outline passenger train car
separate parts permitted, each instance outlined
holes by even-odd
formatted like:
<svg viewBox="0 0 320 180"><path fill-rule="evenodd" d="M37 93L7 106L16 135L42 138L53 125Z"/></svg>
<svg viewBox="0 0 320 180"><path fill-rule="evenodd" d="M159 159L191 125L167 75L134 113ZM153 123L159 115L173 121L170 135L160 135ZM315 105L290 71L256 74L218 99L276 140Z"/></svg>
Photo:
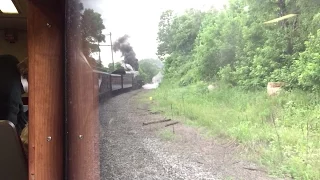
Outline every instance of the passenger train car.
<svg viewBox="0 0 320 180"><path fill-rule="evenodd" d="M99 82L99 97L102 98L106 98L110 97L113 93L122 91L123 90L130 90L133 88L134 88L135 83L136 83L134 74L130 73L126 73L125 71L121 71L124 72L120 74L112 73L108 73L95 70L94 72L98 74Z"/></svg>
<svg viewBox="0 0 320 180"><path fill-rule="evenodd" d="M0 120L0 179L21 180L60 180L64 179L73 180L100 180L100 157L99 136L100 132L99 117L99 95L112 91L129 88L132 86L132 75L105 74L101 72L96 72L94 67L90 65L84 46L82 26L83 13L85 9L93 9L98 12L103 11L100 0L1 0L0 5L0 54L9 54L15 56L21 61L28 56L28 82L29 86L24 103L28 106L29 141L28 148L28 160L23 155L21 145L14 126L5 119Z"/></svg>

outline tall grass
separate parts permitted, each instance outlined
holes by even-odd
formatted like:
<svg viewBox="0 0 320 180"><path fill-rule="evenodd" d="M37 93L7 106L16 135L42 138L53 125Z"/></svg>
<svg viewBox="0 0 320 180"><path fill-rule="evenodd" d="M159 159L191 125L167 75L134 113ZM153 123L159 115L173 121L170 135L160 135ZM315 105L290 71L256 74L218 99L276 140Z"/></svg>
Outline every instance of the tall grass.
<svg viewBox="0 0 320 180"><path fill-rule="evenodd" d="M303 92L285 92L276 97L268 97L265 90L252 92L234 88L230 88L220 87L210 92L207 89L205 84L201 83L184 87L180 87L164 82L159 89L151 92L156 105L153 107L165 111L168 116L176 116L185 117L187 123L205 128L207 132L215 136L220 136L234 139L246 146L250 148L250 152L255 154L255 160L269 168L270 172L279 176L285 175L289 175L296 179L320 179L320 120L319 122L320 110L319 97L315 94L307 94Z"/></svg>

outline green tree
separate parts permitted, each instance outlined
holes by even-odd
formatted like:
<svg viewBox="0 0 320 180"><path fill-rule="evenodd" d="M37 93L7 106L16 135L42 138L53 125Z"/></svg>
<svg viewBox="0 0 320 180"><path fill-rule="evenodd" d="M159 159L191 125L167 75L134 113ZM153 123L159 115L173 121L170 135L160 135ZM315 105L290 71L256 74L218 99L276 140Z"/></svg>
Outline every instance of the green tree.
<svg viewBox="0 0 320 180"><path fill-rule="evenodd" d="M105 36L102 32L102 30L106 28L105 27L103 23L103 21L100 14L96 12L92 9L85 9L82 14L81 17L81 27L82 43L84 55L88 58L92 58L92 53L98 52L99 48L98 44L102 42L105 42ZM95 65L95 67L104 68L103 63L98 61Z"/></svg>
<svg viewBox="0 0 320 180"><path fill-rule="evenodd" d="M193 66L191 60L193 47L199 31L200 27L204 15L201 11L190 9L180 16L173 16L173 11L167 11L162 14L160 23L159 24L158 40L159 42L158 51L158 55L160 59L165 61L165 70L166 74L177 78L181 78L187 73L189 69ZM164 56L167 55L167 57Z"/></svg>
<svg viewBox="0 0 320 180"><path fill-rule="evenodd" d="M230 64L232 68L236 60L237 52L240 52L243 47L242 40L242 30L243 24L242 20L244 15L240 13L236 13L231 10L226 11L228 12L223 12L219 13L214 11L207 13L202 24L202 28L199 33L196 44L195 44L193 57L196 62L197 60L199 74L201 74L201 78L207 80L214 78L217 74L220 68Z"/></svg>
<svg viewBox="0 0 320 180"><path fill-rule="evenodd" d="M108 72L113 72L115 69L113 65L113 63L109 63L108 66Z"/></svg>
<svg viewBox="0 0 320 180"><path fill-rule="evenodd" d="M120 62L116 62L115 64L115 68L116 70L119 69L123 68Z"/></svg>
<svg viewBox="0 0 320 180"><path fill-rule="evenodd" d="M139 73L143 81L148 83L152 82L152 78L160 72L162 66L160 60L152 59L144 59L139 61Z"/></svg>
<svg viewBox="0 0 320 180"><path fill-rule="evenodd" d="M295 60L295 64L294 62L295 68L295 76L297 77L299 86L300 86L304 89L309 90L313 90L318 92L320 89L320 28L316 34L317 35L311 35L310 34L308 42L307 40L305 44L306 45L306 49L304 52L300 53L299 59Z"/></svg>
<svg viewBox="0 0 320 180"><path fill-rule="evenodd" d="M269 99L266 107L270 107L269 103L276 105L276 112L273 106L268 113L274 115L277 120L277 127L285 127L281 137L281 142L287 141L287 130L291 128L295 131L301 129L300 124L306 124L307 130L307 135L314 130L308 130L309 122L316 123L318 119L311 116L305 117L306 112L313 111L318 112L318 100L316 96L320 90L320 0L229 0L229 6L219 12L213 9L203 12L190 10L178 15L173 15L172 11L163 13L158 35L159 43L158 52L165 64L164 75L165 81L171 84L176 83L182 87L194 83L197 90L202 88L207 91L207 83L218 81L237 86L237 89L229 92L237 94L237 99L243 91L239 91L238 87L250 90L265 88L268 82L277 81L283 81L287 86L286 88L306 90L311 99L299 93L286 93L277 99ZM310 150L313 146L316 150L318 147L307 138L306 142L303 142L300 148L296 148L296 141L291 145L281 144L281 158L277 156L267 157L269 165L280 164L279 170L285 174L289 174L296 179L319 179L318 161L312 161ZM296 14L295 16L272 23L264 23L271 20L282 17L289 14ZM293 96L302 96L286 104L282 103ZM182 94L193 91L186 88L182 88L178 90ZM221 94L214 93L204 97L217 97L221 98ZM215 99L206 100L202 103L212 103ZM309 102L313 98L312 103L303 102L304 97ZM273 136L268 143L274 141ZM273 128L273 124L266 125ZM241 103L245 103L241 97ZM255 102L258 98L252 98ZM284 117L290 114L294 116ZM304 128L300 132L305 133ZM260 97L265 100L265 96ZM281 112L288 110L291 112Z"/></svg>
<svg viewBox="0 0 320 180"><path fill-rule="evenodd" d="M306 51L311 56L313 49L305 44L317 41L309 37L310 34L317 37L317 30L320 29L320 17L318 9L320 8L320 1L316 0L304 1L306 0L275 0L271 1L255 0L230 0L228 8L218 12L214 9L204 12L191 9L179 15L174 15L174 12L170 10L163 13L160 19L158 37L159 44L158 49L158 54L161 60L165 61L165 78L172 78L177 82L184 85L200 80L211 81L220 80L249 89L263 87L270 81L284 81L292 88L296 88L315 89L316 78L311 81L304 71L305 79L298 76L302 69L297 62L305 62L300 64L306 64L305 59L300 56ZM297 14L296 16L276 22L272 24L265 24L264 22L293 13ZM318 74L315 69L309 69L308 73ZM307 81L310 83L303 83Z"/></svg>
<svg viewBox="0 0 320 180"><path fill-rule="evenodd" d="M170 53L169 42L170 42L171 30L171 26L173 19L173 11L171 10L166 10L168 11L163 12L160 18L160 21L158 26L159 30L158 31L158 36L157 41L158 39L159 44L157 48L157 54L159 58L163 60L163 59L165 55Z"/></svg>
<svg viewBox="0 0 320 180"><path fill-rule="evenodd" d="M110 73L116 70L121 69L123 68L120 62L116 62L113 67L113 63L109 63L108 66L108 72L110 72Z"/></svg>

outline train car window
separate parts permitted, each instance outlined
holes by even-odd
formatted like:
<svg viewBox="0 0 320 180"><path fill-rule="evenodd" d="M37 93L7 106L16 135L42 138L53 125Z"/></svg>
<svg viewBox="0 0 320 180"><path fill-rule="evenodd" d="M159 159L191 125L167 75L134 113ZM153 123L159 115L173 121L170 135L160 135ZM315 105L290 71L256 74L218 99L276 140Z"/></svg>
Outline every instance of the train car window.
<svg viewBox="0 0 320 180"><path fill-rule="evenodd" d="M67 165L67 178L71 180L95 180L100 178L99 130L99 87L106 89L108 88L104 82L109 78L108 73L100 73L100 70L95 68L96 63L95 59L91 56L93 50L96 50L95 43L100 31L94 19L96 15L92 9L88 9L82 1L75 0L67 1L66 14L66 75L66 112L67 116L66 141L67 158L64 160ZM96 20L99 22L99 15Z"/></svg>
<svg viewBox="0 0 320 180"><path fill-rule="evenodd" d="M320 0L120 0L64 0L67 4L65 20L66 44L66 126L66 159L68 178L72 180L121 179L271 179L277 177L284 179L320 179L320 130L319 126L320 58Z"/></svg>
<svg viewBox="0 0 320 180"><path fill-rule="evenodd" d="M101 141L105 141L106 131L101 128L106 126L106 121L110 118L106 116L106 108L112 108L107 106L106 102L113 96L126 91L133 89L133 80L138 69L137 60L133 54L132 64L122 65L119 62L113 63L113 55L116 51L116 45L113 46L112 33L108 32L105 23L104 10L99 5L104 1L76 0L67 1L66 30L66 64L67 98L66 102L67 120L67 155L68 157L66 161L68 174L68 178L76 180L93 180L106 178L106 166L99 164L104 158L106 151L101 145ZM106 52L108 56L102 54Z"/></svg>

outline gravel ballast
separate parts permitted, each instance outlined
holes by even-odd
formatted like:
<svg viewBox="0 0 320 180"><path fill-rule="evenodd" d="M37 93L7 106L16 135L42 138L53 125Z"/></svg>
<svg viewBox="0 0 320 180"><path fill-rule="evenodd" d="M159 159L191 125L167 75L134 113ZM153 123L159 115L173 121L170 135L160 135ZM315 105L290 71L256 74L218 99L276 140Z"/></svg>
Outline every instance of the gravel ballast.
<svg viewBox="0 0 320 180"><path fill-rule="evenodd" d="M236 143L223 144L218 143L214 140L209 140L201 136L195 128L188 127L181 123L174 125L175 131L174 139L170 140L165 140L158 134L166 129L170 131L173 127L164 127L165 123L160 123L143 126L143 122L150 122L160 120L164 118L161 114L153 114L148 111L149 105L138 100L145 92L145 90L138 90L121 94L110 99L106 102L100 104L100 142L101 176L101 180L129 180L133 179L150 180L190 180L205 179L209 180L228 179L237 179L256 180L273 179L266 175L264 171L255 166L251 163L243 161L234 155L238 153Z"/></svg>

